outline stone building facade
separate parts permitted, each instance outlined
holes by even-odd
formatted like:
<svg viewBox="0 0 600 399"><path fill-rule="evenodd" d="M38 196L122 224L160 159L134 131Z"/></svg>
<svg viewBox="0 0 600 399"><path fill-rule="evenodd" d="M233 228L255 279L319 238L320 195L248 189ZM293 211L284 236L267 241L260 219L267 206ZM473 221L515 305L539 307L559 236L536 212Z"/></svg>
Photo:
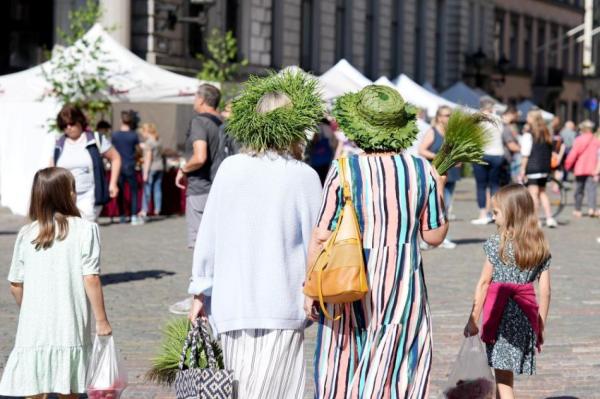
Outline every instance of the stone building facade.
<svg viewBox="0 0 600 399"><path fill-rule="evenodd" d="M583 32L574 33L576 28L582 25L584 21L583 1L572 0L558 1L536 0L496 0L494 22L494 61L500 68L494 73L492 86L493 92L502 102L514 102L529 97L542 107L560 116L563 120L570 119L579 120L583 115L582 104L585 94L582 73L582 44L576 40Z"/></svg>

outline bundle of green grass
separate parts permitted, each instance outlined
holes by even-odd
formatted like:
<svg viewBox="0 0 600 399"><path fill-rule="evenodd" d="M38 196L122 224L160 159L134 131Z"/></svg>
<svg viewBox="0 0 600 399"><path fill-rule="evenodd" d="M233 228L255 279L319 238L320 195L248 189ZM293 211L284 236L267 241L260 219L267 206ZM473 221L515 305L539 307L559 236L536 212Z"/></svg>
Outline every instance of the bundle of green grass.
<svg viewBox="0 0 600 399"><path fill-rule="evenodd" d="M160 350L157 356L152 359L152 366L145 376L147 381L161 385L171 386L174 382L178 369L180 358L191 324L186 318L179 318L168 321L163 330L163 338ZM200 344L198 351L198 357L196 363L199 368L208 368L208 361L204 345ZM222 353L219 344L215 341L211 341L211 345L216 357L219 368L223 368ZM191 348L188 349L184 363L185 368L189 367L191 356Z"/></svg>
<svg viewBox="0 0 600 399"><path fill-rule="evenodd" d="M440 175L444 175L452 168L458 164L468 162L472 163L485 164L482 159L484 154L484 148L489 141L488 132L489 124L495 124L495 121L490 117L482 113L470 113L460 110L454 110L449 120L444 139L444 143L433 160L433 164Z"/></svg>

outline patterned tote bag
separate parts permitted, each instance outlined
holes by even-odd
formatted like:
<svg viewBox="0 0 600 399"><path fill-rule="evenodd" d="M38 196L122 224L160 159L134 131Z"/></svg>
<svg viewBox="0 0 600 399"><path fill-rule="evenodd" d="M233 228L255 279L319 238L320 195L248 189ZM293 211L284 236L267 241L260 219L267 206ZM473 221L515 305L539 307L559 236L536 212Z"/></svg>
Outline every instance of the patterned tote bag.
<svg viewBox="0 0 600 399"><path fill-rule="evenodd" d="M176 399L232 399L233 385L233 371L220 369L210 341L210 335L205 321L198 319L195 326L191 327L182 351L179 364L179 369L175 381ZM199 357L198 352L199 344L202 344L207 356L208 364L208 368L198 368L198 361ZM189 368L185 369L185 360L188 349L191 345L191 351Z"/></svg>

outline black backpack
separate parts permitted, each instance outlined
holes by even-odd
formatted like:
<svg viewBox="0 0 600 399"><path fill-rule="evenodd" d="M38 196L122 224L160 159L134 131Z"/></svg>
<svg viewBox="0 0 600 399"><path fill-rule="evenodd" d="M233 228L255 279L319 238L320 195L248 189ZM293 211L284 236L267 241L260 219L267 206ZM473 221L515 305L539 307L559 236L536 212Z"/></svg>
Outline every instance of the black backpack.
<svg viewBox="0 0 600 399"><path fill-rule="evenodd" d="M227 133L225 124L221 124L219 127L219 138L218 149L216 153L212 158L211 171L211 181L214 181L217 171L219 167L223 160L229 156L239 153L240 147L233 137Z"/></svg>

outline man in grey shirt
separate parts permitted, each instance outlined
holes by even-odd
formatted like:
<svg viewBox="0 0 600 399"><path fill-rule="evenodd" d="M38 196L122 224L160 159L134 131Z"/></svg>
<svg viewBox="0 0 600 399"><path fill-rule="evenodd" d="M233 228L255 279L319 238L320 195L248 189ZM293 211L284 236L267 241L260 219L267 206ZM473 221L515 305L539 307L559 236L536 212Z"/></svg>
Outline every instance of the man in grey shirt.
<svg viewBox="0 0 600 399"><path fill-rule="evenodd" d="M222 120L217 109L220 99L220 92L215 86L204 84L198 88L194 104L194 109L198 114L192 119L186 136L185 147L185 157L188 161L180 167L176 179L176 185L181 188L186 188L183 183L184 177L187 177L186 206L186 220L188 231L188 247L193 249L197 233L211 185L211 166L219 145L219 130Z"/></svg>
<svg viewBox="0 0 600 399"><path fill-rule="evenodd" d="M214 86L207 84L201 84L197 91L194 103L194 110L198 113L191 121L186 137L185 146L185 157L187 161L179 168L175 182L176 186L182 189L186 189L186 208L187 242L188 248L193 249L196 242L196 238L212 182L211 177L211 167L219 146L219 129L223 122L217 109L221 96L220 91ZM191 298L187 298L170 306L169 311L176 314L188 314L192 303Z"/></svg>

